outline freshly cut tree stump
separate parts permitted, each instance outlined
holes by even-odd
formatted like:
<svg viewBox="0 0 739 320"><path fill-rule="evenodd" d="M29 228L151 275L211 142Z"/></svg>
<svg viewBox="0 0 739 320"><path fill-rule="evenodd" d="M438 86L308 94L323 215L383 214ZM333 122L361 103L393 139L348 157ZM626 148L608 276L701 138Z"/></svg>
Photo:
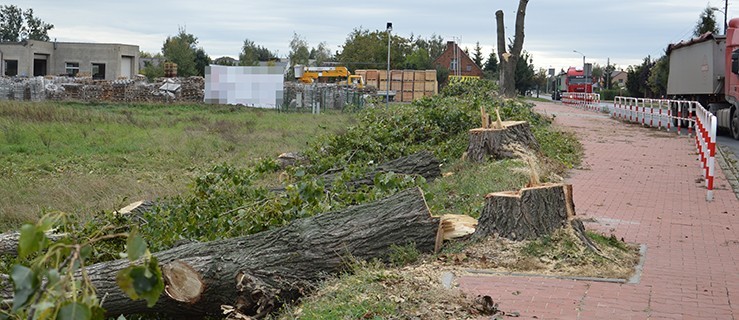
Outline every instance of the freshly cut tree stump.
<svg viewBox="0 0 739 320"><path fill-rule="evenodd" d="M469 130L469 142L467 152L467 159L474 162L481 162L485 161L490 157L497 159L512 158L516 157L515 148L510 145L517 144L534 151L538 151L540 147L532 133L528 122L522 121L502 121L503 128L478 128Z"/></svg>
<svg viewBox="0 0 739 320"><path fill-rule="evenodd" d="M115 285L116 273L130 264L126 259L95 264L86 269L98 296L105 297L103 305L109 315L158 313L180 318L190 318L221 315L221 305L233 306L240 313L255 318L262 318L285 303L289 303L309 292L322 280L341 271L350 259L386 259L391 251L390 246L413 244L420 252L435 252L441 237L440 219L431 216L421 190L415 187L376 202L347 208L339 211L293 221L283 227L243 237L203 243L189 243L155 254L162 268L166 290L153 308L147 308L143 301L132 301ZM2 299L13 299L5 295Z"/></svg>
<svg viewBox="0 0 739 320"><path fill-rule="evenodd" d="M584 245L593 251L600 251L585 235L585 231L581 221L575 218L575 210L572 198L572 184L546 184L532 187L524 188L517 192L501 192L488 194L476 229L472 239L481 239L494 234L513 240L523 240L532 239L551 234L558 229L566 227L572 228Z"/></svg>

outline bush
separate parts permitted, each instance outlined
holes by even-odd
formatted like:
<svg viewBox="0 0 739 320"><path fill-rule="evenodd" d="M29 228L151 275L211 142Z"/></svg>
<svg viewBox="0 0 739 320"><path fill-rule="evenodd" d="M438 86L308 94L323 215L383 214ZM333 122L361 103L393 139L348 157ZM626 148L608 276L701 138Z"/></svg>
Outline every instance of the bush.
<svg viewBox="0 0 739 320"><path fill-rule="evenodd" d="M615 96L621 95L620 94L621 90L617 89L604 89L600 90L600 99L603 100L614 100Z"/></svg>

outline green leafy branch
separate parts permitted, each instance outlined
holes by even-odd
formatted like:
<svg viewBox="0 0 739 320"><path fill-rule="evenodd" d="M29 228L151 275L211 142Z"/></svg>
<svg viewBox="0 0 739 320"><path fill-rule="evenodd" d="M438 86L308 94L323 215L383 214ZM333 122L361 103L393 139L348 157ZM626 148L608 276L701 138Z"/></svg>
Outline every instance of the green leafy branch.
<svg viewBox="0 0 739 320"><path fill-rule="evenodd" d="M86 271L86 261L92 260L94 253L94 245L107 240L119 238L128 238L126 254L133 264L119 273L117 279L119 286L133 299L146 299L150 307L154 304L163 290L163 283L160 271L156 260L148 251L146 243L136 232L104 234L111 228L102 228L88 240L74 244L68 237L52 242L46 235L56 225L65 225L66 216L63 212L44 215L36 224L25 224L21 228L18 246L18 257L20 262L10 268L10 278L13 283L13 298L12 305L0 311L0 320L9 319L56 319L60 320L85 319L105 319L105 312ZM140 266L133 263L140 262Z"/></svg>

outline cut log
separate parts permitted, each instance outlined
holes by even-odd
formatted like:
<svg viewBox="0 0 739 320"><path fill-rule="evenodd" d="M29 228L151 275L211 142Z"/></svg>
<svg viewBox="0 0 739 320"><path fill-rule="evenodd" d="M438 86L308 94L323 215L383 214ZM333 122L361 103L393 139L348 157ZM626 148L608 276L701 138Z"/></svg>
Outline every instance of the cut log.
<svg viewBox="0 0 739 320"><path fill-rule="evenodd" d="M440 161L431 153L427 151L422 151L417 153L390 161L379 165L363 176L353 180L347 183L350 188L373 185L375 176L380 173L385 173L392 172L400 174L423 176L427 181L431 181L440 176L441 176ZM335 169L330 172L319 176L324 182L327 188L331 188L337 179L341 176L343 169ZM280 187L276 188L272 188L271 191L276 192L284 192L286 187Z"/></svg>
<svg viewBox="0 0 739 320"><path fill-rule="evenodd" d="M379 165L361 178L351 181L350 183L352 187L356 187L374 184L374 178L377 174L391 172L402 174L423 176L427 181L431 181L440 176L441 176L440 162L433 154L427 151L422 151L414 154L396 159ZM322 176L327 185L333 185L333 183L342 173L338 172Z"/></svg>
<svg viewBox="0 0 739 320"><path fill-rule="evenodd" d="M127 215L131 214L136 215L141 215L151 210L155 205L154 201L146 200L141 200L132 203L116 211L119 215Z"/></svg>
<svg viewBox="0 0 739 320"><path fill-rule="evenodd" d="M130 301L115 284L116 273L130 264L126 259L95 264L86 269L99 297L105 297L103 305L109 315L158 313L173 316L199 317L209 315L216 316L220 314L222 305L234 306L240 313L256 318L261 318L285 304L291 302L307 293L320 281L341 271L351 259L387 259L391 245L413 244L420 252L433 252L437 245L436 240L441 232L439 219L431 217L421 189L413 188L376 202L294 221L283 227L243 237L204 243L190 243L155 254L165 275L166 291L153 308L147 308L143 301Z"/></svg>
<svg viewBox="0 0 739 320"><path fill-rule="evenodd" d="M600 251L585 235L585 230L580 220L575 219L575 210L572 198L572 186L568 184L547 184L528 188L524 188L517 192L501 192L488 194L476 229L472 239L481 239L495 234L513 240L521 240L534 239L542 236L551 235L555 230L566 227L571 227L586 247L596 251Z"/></svg>
<svg viewBox="0 0 739 320"><path fill-rule="evenodd" d="M20 236L20 232L9 232L0 234L0 256L10 256L14 257L18 255L18 243ZM45 235L52 241L56 241L64 237L64 234L60 234L49 232Z"/></svg>
<svg viewBox="0 0 739 320"><path fill-rule="evenodd" d="M517 144L531 150L535 151L539 151L539 145L530 129L528 122L522 121L505 121L501 123L504 129L494 128L478 128L469 130L469 142L467 150L467 159L474 162L482 162L491 157L494 159L515 158L516 154L510 145Z"/></svg>
<svg viewBox="0 0 739 320"><path fill-rule="evenodd" d="M449 240L453 239L464 238L474 233L477 225L477 219L467 215L446 214L441 216L441 223L443 235L443 240Z"/></svg>

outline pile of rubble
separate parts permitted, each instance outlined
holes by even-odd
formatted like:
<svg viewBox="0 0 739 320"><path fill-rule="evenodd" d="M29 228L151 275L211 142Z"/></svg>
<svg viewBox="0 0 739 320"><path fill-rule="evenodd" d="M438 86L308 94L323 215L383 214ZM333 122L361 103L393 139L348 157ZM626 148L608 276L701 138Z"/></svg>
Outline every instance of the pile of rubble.
<svg viewBox="0 0 739 320"><path fill-rule="evenodd" d="M89 102L184 102L202 102L204 95L204 78L200 77L176 78L159 78L152 82L148 82L143 76L135 79L109 80L94 80L89 77L76 78L66 77L54 77L14 78L2 77L0 81L0 100L22 100L39 101L46 100L65 101L69 100Z"/></svg>

